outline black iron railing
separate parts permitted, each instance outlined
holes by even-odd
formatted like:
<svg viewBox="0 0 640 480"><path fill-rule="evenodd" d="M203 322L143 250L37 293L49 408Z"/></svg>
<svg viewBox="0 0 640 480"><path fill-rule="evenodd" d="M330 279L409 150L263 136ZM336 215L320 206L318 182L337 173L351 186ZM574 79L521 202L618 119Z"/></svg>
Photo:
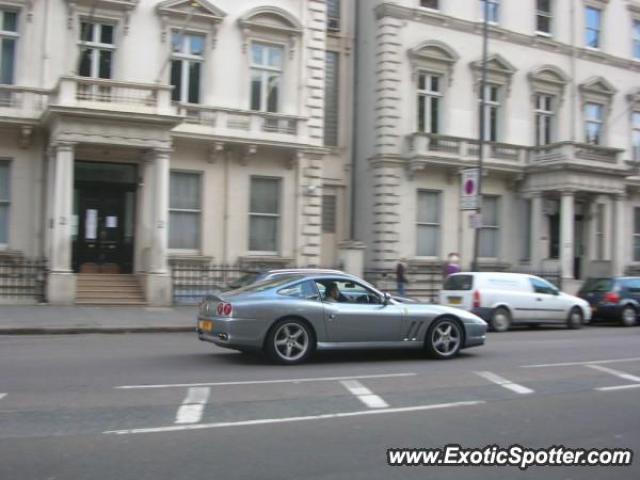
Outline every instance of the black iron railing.
<svg viewBox="0 0 640 480"><path fill-rule="evenodd" d="M412 267L407 268L406 275L408 282L405 286L405 296L432 303L437 303L443 280L442 275L442 269L439 267ZM365 279L382 291L398 294L396 280L396 274L395 269L367 269L364 273Z"/></svg>
<svg viewBox="0 0 640 480"><path fill-rule="evenodd" d="M4 303L14 300L17 302L27 302L32 301L41 302L45 302L46 280L47 268L45 259L27 259L22 257L8 258L0 258L0 297Z"/></svg>

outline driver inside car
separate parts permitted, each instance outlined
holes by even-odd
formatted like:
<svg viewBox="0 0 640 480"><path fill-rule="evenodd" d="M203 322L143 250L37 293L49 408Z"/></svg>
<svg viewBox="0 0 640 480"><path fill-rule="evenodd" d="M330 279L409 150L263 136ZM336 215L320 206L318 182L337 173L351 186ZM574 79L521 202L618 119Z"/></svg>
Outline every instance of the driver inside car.
<svg viewBox="0 0 640 480"><path fill-rule="evenodd" d="M325 301L332 303L343 302L347 302L347 298L341 294L337 285L337 284L333 282L326 286Z"/></svg>

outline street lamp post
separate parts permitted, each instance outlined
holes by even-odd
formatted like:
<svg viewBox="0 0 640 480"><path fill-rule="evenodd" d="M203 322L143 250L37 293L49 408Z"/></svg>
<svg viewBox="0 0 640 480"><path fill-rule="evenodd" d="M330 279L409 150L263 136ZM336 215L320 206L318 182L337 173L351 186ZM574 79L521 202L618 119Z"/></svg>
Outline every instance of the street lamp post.
<svg viewBox="0 0 640 480"><path fill-rule="evenodd" d="M472 265L472 271L478 271L479 244L481 229L482 193L484 153L485 133L486 84L487 70L488 32L489 0L484 0L483 11L484 9L483 22L482 51L481 80L480 85L479 131L478 147L478 175L476 196L476 215L480 220L479 225L474 221L474 251Z"/></svg>

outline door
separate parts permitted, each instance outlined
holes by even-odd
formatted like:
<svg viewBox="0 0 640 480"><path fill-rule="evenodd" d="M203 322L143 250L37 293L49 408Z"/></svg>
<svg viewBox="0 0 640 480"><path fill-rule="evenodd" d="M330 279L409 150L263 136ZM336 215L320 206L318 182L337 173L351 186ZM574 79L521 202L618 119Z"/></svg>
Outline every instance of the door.
<svg viewBox="0 0 640 480"><path fill-rule="evenodd" d="M89 188L78 188L78 221L76 253L74 264L76 271L83 273L132 273L133 239L127 230L131 207L131 193L115 187L95 187Z"/></svg>
<svg viewBox="0 0 640 480"><path fill-rule="evenodd" d="M533 300L534 307L532 321L553 322L563 322L566 320L567 310L565 303L556 288L545 280L534 277L530 279L534 291Z"/></svg>
<svg viewBox="0 0 640 480"><path fill-rule="evenodd" d="M340 280L320 280L316 281L322 294L328 338L330 342L396 342L401 340L403 313L401 305L384 304L383 299L375 292L356 282ZM326 293L333 284L337 285L339 292L339 301L334 301L327 297Z"/></svg>

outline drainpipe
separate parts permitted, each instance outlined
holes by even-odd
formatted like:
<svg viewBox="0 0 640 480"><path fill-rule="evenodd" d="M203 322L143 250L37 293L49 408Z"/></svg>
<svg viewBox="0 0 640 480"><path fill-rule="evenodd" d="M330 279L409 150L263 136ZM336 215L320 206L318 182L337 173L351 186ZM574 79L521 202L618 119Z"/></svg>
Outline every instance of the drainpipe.
<svg viewBox="0 0 640 480"><path fill-rule="evenodd" d="M361 0L355 0L355 16L353 38L353 59L352 66L354 79L353 84L352 119L351 144L350 179L350 211L349 240L356 240L355 225L356 193L356 177L357 147L357 137L356 133L357 123L359 80L358 57L359 48L357 43L359 38L358 34L360 19L360 6Z"/></svg>
<svg viewBox="0 0 640 480"><path fill-rule="evenodd" d="M576 15L575 0L571 0L570 18L571 28L571 59L570 63L571 81L571 131L570 133L572 142L576 142L577 135L576 131L577 109L576 73Z"/></svg>
<svg viewBox="0 0 640 480"><path fill-rule="evenodd" d="M228 196L229 174L229 157L230 153L227 151L224 155L224 174L223 197L223 234L222 257L223 264L229 265L228 252L228 232L229 218L228 203L229 205Z"/></svg>

